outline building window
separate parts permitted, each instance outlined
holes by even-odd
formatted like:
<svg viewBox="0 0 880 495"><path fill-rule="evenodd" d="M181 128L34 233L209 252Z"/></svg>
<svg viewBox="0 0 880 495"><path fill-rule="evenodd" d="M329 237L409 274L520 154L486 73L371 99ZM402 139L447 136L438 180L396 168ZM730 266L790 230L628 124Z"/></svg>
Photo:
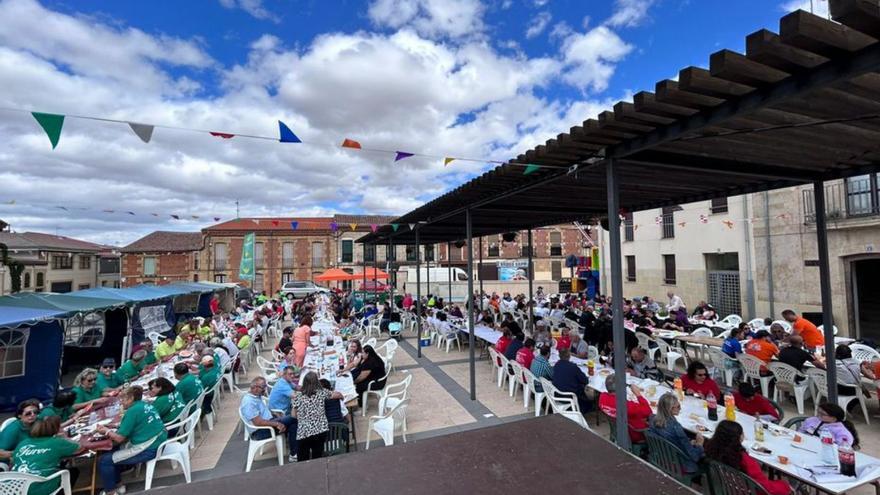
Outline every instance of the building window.
<svg viewBox="0 0 880 495"><path fill-rule="evenodd" d="M662 210L662 239L669 239L675 237L674 222L674 211L678 210L678 207L664 207Z"/></svg>
<svg viewBox="0 0 880 495"><path fill-rule="evenodd" d="M157 275L157 257L144 257L143 262L143 273L145 277L153 277Z"/></svg>
<svg viewBox="0 0 880 495"><path fill-rule="evenodd" d="M364 262L372 262L376 261L376 246L373 244L363 244L364 254Z"/></svg>
<svg viewBox="0 0 880 495"><path fill-rule="evenodd" d="M633 214L630 212L625 214L624 221L624 242L634 242L634 233Z"/></svg>
<svg viewBox="0 0 880 495"><path fill-rule="evenodd" d="M253 290L257 295L264 290L264 278L262 274L257 273L254 277L253 286Z"/></svg>
<svg viewBox="0 0 880 495"><path fill-rule="evenodd" d="M462 248L459 248L453 245L450 249L450 253L449 260L452 261L461 261L462 259Z"/></svg>
<svg viewBox="0 0 880 495"><path fill-rule="evenodd" d="M521 256L524 257L529 257L530 255L534 256L534 251L532 250L532 246L528 245L522 245L521 250Z"/></svg>
<svg viewBox="0 0 880 495"><path fill-rule="evenodd" d="M198 253L194 253L193 257L194 263L193 262L194 270L194 271L198 271L200 268L200 260L199 255Z"/></svg>
<svg viewBox="0 0 880 495"><path fill-rule="evenodd" d="M549 236L550 242L550 256L562 256L562 236L561 232L557 231L552 231Z"/></svg>
<svg viewBox="0 0 880 495"><path fill-rule="evenodd" d="M78 286L78 290L86 290L90 288L90 284L79 284Z"/></svg>
<svg viewBox="0 0 880 495"><path fill-rule="evenodd" d="M386 261L396 261L396 251L395 246L394 246L390 244L386 245Z"/></svg>
<svg viewBox="0 0 880 495"><path fill-rule="evenodd" d="M40 272L39 271L36 275L36 282L35 287L38 288L43 288L44 286L44 273Z"/></svg>
<svg viewBox="0 0 880 495"><path fill-rule="evenodd" d="M727 196L722 198L715 198L711 200L711 204L710 211L713 214L728 213L728 200Z"/></svg>
<svg viewBox="0 0 880 495"><path fill-rule="evenodd" d="M488 246L487 253L488 257L499 257L500 253L500 248L498 244L493 242Z"/></svg>
<svg viewBox="0 0 880 495"><path fill-rule="evenodd" d="M52 282L50 286L50 291L57 293L67 293L73 291L73 285L71 281L63 281L61 282Z"/></svg>
<svg viewBox="0 0 880 495"><path fill-rule="evenodd" d="M214 277L214 282L217 283L226 283L226 275L224 274L215 274Z"/></svg>
<svg viewBox="0 0 880 495"><path fill-rule="evenodd" d="M353 263L353 247L354 243L353 240L342 240L342 246L341 263Z"/></svg>
<svg viewBox="0 0 880 495"><path fill-rule="evenodd" d="M283 274L282 272L281 280L282 284L293 281L294 279L294 274L290 272L284 272Z"/></svg>
<svg viewBox="0 0 880 495"><path fill-rule="evenodd" d="M286 242L282 244L282 268L294 268L294 242Z"/></svg>
<svg viewBox="0 0 880 495"><path fill-rule="evenodd" d="M30 288L31 284L31 274L29 273L25 273L24 276L24 288Z"/></svg>
<svg viewBox="0 0 880 495"><path fill-rule="evenodd" d="M555 281L562 279L562 261L551 261L551 279Z"/></svg>
<svg viewBox="0 0 880 495"><path fill-rule="evenodd" d="M429 244L424 246L424 250L425 260L428 261L435 261L435 253L434 246L433 244Z"/></svg>
<svg viewBox="0 0 880 495"><path fill-rule="evenodd" d="M120 274L120 258L116 257L103 257L99 259L99 274Z"/></svg>
<svg viewBox="0 0 880 495"><path fill-rule="evenodd" d="M83 270L87 270L91 268L91 261L92 257L89 255L79 255L79 269Z"/></svg>
<svg viewBox="0 0 880 495"><path fill-rule="evenodd" d="M29 329L9 329L0 331L0 378L8 378L26 375L25 374L26 345L29 334Z"/></svg>
<svg viewBox="0 0 880 495"><path fill-rule="evenodd" d="M675 285L676 283L676 269L675 254L667 254L663 255L664 267L664 284Z"/></svg>
<svg viewBox="0 0 880 495"><path fill-rule="evenodd" d="M312 245L312 251L311 262L313 268L324 267L323 242L313 242Z"/></svg>
<svg viewBox="0 0 880 495"><path fill-rule="evenodd" d="M66 255L52 255L52 269L72 269L73 263L72 256Z"/></svg>
<svg viewBox="0 0 880 495"><path fill-rule="evenodd" d="M411 262L415 262L417 259L417 252L416 248L414 244L409 244L405 246L405 251L406 261Z"/></svg>
<svg viewBox="0 0 880 495"><path fill-rule="evenodd" d="M880 179L877 174L867 174L859 176L847 178L845 182L847 203L846 201L847 216L871 215L880 212L878 205L878 188Z"/></svg>
<svg viewBox="0 0 880 495"><path fill-rule="evenodd" d="M214 271L225 271L227 268L227 245L223 243L219 243L214 245Z"/></svg>
<svg viewBox="0 0 880 495"><path fill-rule="evenodd" d="M626 277L627 281L632 282L636 282L636 261L635 256L631 255L625 256L626 264Z"/></svg>
<svg viewBox="0 0 880 495"><path fill-rule="evenodd" d="M255 269L264 268L264 243L260 242L256 242L254 246L254 257Z"/></svg>
<svg viewBox="0 0 880 495"><path fill-rule="evenodd" d="M102 346L105 332L105 321L102 313L90 313L88 314L75 316L69 320L65 328L65 345L99 348Z"/></svg>
<svg viewBox="0 0 880 495"><path fill-rule="evenodd" d="M199 276L198 274L194 274L193 277L193 282L199 282Z"/></svg>

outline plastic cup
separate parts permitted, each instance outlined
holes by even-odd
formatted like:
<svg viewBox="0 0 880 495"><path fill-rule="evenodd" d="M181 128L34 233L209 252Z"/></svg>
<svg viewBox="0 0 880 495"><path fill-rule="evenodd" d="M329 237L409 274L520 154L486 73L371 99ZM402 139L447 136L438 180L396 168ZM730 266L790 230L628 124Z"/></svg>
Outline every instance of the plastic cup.
<svg viewBox="0 0 880 495"><path fill-rule="evenodd" d="M779 455L778 458L779 463L783 465L787 465L789 462L789 458L783 455Z"/></svg>

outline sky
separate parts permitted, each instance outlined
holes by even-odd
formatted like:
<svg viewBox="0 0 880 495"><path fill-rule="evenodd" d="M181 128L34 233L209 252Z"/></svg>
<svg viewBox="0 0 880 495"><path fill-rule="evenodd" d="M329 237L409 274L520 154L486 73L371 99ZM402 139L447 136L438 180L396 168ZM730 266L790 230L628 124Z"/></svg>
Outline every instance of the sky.
<svg viewBox="0 0 880 495"><path fill-rule="evenodd" d="M155 230L197 231L220 220L256 216L308 217L340 213L400 215L495 167L490 161L507 161L640 91L652 91L657 81L676 78L679 70L689 66L707 67L710 54L723 48L743 52L746 35L763 27L778 32L778 18L796 8L810 9L811 0L343 0L210 0L131 2L84 0L0 0L0 217L16 231L42 231L121 247ZM143 143L125 124L67 117L56 149L31 115L32 111L113 119L158 125L150 142ZM278 137L278 120L284 121L304 143L296 144L241 137L224 139L186 129ZM395 162L393 154L340 148L344 138L356 140L365 147L423 154ZM812 0L817 14L827 15L827 0ZM443 156L475 158L444 164Z"/></svg>

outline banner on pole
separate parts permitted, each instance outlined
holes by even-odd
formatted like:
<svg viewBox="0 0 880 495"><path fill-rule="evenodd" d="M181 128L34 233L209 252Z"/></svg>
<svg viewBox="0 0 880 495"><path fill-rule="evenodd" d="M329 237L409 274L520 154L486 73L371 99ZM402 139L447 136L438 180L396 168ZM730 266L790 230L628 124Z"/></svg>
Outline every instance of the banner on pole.
<svg viewBox="0 0 880 495"><path fill-rule="evenodd" d="M245 235L242 247L241 261L240 264L239 279L244 280L249 280L253 281L255 277L254 275L255 265L254 255L255 243L255 233L250 233Z"/></svg>

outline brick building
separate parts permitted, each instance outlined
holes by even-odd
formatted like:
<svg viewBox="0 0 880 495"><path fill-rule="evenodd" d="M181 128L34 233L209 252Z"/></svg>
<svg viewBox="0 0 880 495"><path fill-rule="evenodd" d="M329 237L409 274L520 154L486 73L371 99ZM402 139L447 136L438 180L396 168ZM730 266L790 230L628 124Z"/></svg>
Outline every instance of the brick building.
<svg viewBox="0 0 880 495"><path fill-rule="evenodd" d="M128 287L144 283L159 285L163 285L178 281L201 281L199 272L200 268L200 252L203 246L203 237L201 233L156 231L122 248L122 285Z"/></svg>

